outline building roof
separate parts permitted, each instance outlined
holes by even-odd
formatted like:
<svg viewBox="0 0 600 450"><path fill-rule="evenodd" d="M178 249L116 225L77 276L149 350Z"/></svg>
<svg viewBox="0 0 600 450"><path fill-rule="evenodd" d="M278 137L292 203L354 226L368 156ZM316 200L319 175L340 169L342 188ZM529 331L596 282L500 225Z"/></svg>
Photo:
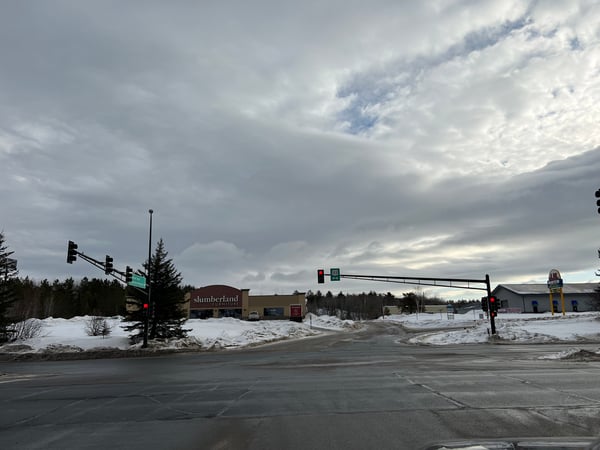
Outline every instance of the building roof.
<svg viewBox="0 0 600 450"><path fill-rule="evenodd" d="M547 284L499 284L494 290L494 292L501 288L503 288L513 292L519 295L541 294L548 295L549 291ZM563 288L563 294L593 294L595 290L599 288L599 283L564 283Z"/></svg>

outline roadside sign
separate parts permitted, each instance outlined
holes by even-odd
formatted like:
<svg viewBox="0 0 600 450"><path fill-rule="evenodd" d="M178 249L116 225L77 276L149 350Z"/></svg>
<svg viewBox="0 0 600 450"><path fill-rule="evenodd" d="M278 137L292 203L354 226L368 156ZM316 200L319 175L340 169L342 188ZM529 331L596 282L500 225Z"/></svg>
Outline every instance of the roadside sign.
<svg viewBox="0 0 600 450"><path fill-rule="evenodd" d="M340 269L338 268L331 268L330 271L330 280L333 281L340 281L341 276L340 275Z"/></svg>
<svg viewBox="0 0 600 450"><path fill-rule="evenodd" d="M143 289L146 288L146 277L141 275L133 274L132 275L132 281L128 284L131 286L141 288Z"/></svg>

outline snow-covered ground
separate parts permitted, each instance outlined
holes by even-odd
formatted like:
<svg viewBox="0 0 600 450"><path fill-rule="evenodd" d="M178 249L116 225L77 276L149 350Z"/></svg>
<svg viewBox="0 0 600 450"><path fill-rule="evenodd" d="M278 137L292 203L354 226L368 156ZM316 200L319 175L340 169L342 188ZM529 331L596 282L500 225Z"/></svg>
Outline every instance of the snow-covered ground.
<svg viewBox="0 0 600 450"><path fill-rule="evenodd" d="M301 338L318 335L329 330L334 331L351 330L361 326L352 321L342 320L328 316L317 316L309 314L303 323L287 321L264 321L249 322L231 318L211 319L189 319L183 327L190 330L187 338L166 343L151 343L153 347L168 348L201 348L205 349L242 347L284 339ZM123 327L128 324L119 317L105 318L111 330L108 336L89 336L86 331L91 317L85 316L68 319L48 318L43 320L29 319L39 323L42 327L38 336L13 343L0 348L0 352L17 350L22 352L33 351L62 351L71 352L111 348L124 350L139 347L139 345L132 346Z"/></svg>
<svg viewBox="0 0 600 450"><path fill-rule="evenodd" d="M350 331L363 327L361 323L324 316L308 314L303 323L287 321L261 321L251 322L230 318L200 320L190 318L183 327L191 330L188 338L165 343L150 343L152 348L188 348L217 349L238 348L286 339L299 339L333 331L337 332ZM123 350L139 348L140 344L131 345L123 328L125 324L120 317L105 318L112 331L108 336L89 336L85 330L91 318L86 316L69 319L51 318L42 320L32 319L42 325L38 336L0 347L0 352L76 352L97 349L118 349ZM496 320L499 341L513 343L578 342L600 342L600 313L570 313L565 316L558 314L554 316L547 314L500 314ZM451 319L445 314L392 315L378 320L397 322L410 329L419 332L409 341L416 344L437 345L480 343L489 341L489 321L480 318L480 311L463 314L455 314Z"/></svg>
<svg viewBox="0 0 600 450"><path fill-rule="evenodd" d="M499 314L495 321L498 337L504 341L534 343L570 341L600 341L600 313L592 312L588 313L568 313L564 316L557 314ZM382 320L398 321L410 329L425 332L411 339L413 343L440 345L487 342L489 338L489 320L480 319L480 312L470 312L465 314L456 314L449 319L446 313L402 315L391 315Z"/></svg>

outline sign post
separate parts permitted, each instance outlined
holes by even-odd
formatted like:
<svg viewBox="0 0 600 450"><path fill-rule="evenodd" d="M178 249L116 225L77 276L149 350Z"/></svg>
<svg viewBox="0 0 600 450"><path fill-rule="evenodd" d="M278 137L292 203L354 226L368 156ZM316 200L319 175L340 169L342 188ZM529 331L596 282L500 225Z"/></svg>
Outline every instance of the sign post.
<svg viewBox="0 0 600 450"><path fill-rule="evenodd" d="M549 289L550 310L553 316L554 314L553 293L560 293L562 311L562 315L565 316L565 307L563 289L563 280L561 277L560 272L556 269L550 270L547 285Z"/></svg>

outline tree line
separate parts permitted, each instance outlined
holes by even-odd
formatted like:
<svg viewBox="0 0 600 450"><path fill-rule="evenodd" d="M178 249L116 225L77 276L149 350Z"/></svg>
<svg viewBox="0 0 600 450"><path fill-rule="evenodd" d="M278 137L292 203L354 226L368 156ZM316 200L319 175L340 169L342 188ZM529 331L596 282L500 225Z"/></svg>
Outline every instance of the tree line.
<svg viewBox="0 0 600 450"><path fill-rule="evenodd" d="M400 313L410 314L424 311L424 305L439 304L446 304L446 301L437 297L428 296L420 292L413 292L403 293L401 297L397 297L389 292L383 294L373 291L356 294L345 293L341 292L335 295L330 291L324 294L320 290L315 293L309 290L306 295L308 311L314 314L325 314L339 317L343 319L358 320L371 320L390 313L389 307L397 307Z"/></svg>

